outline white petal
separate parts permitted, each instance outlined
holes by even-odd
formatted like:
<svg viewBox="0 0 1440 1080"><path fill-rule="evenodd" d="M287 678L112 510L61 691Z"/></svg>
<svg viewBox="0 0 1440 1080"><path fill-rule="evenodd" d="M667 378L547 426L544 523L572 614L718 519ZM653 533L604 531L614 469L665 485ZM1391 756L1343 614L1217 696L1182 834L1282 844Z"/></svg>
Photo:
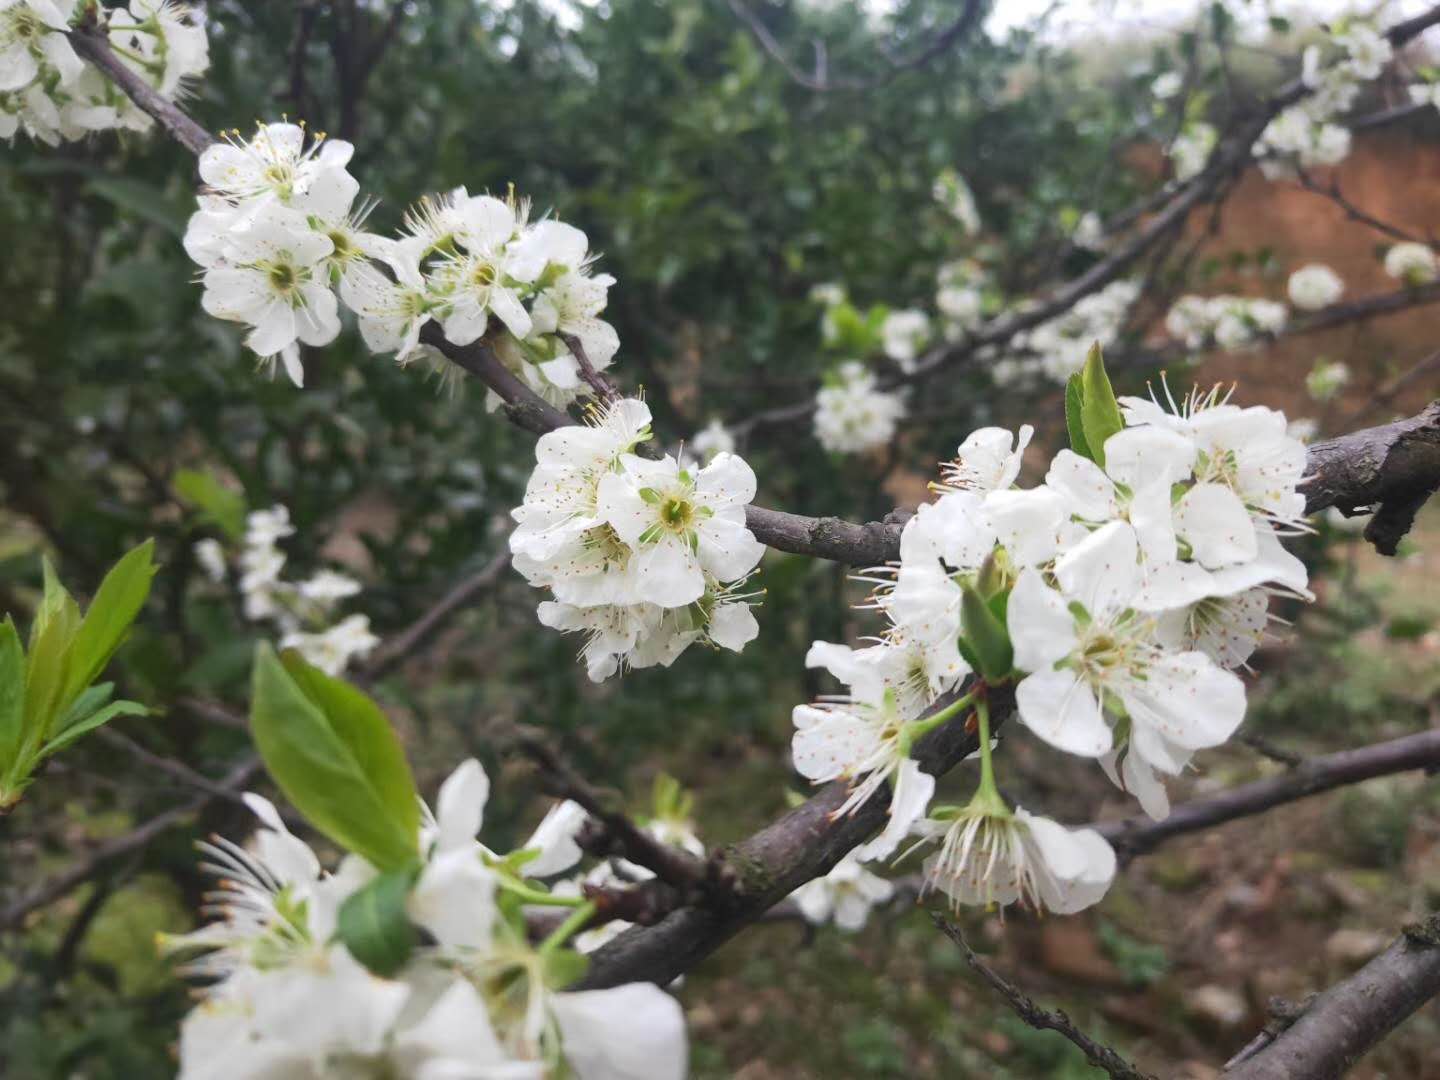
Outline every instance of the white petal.
<svg viewBox="0 0 1440 1080"><path fill-rule="evenodd" d="M1147 726L1176 746L1191 750L1219 745L1231 736L1243 719L1246 705L1245 686L1237 676L1218 667L1210 658L1199 651L1165 655L1146 668L1144 681L1137 681L1116 687L1135 726Z"/></svg>
<svg viewBox="0 0 1440 1080"><path fill-rule="evenodd" d="M1021 574L1009 598L1007 609L1007 623L1014 650L1014 661L1017 669L1024 672L1040 672L1048 670L1058 661L1071 654L1078 645L1073 616L1061 594L1045 585L1039 572L1028 567Z"/></svg>
<svg viewBox="0 0 1440 1080"><path fill-rule="evenodd" d="M1127 522L1113 521L1099 529L1056 560L1055 573L1065 594L1081 602L1092 617L1099 618L1130 606L1140 585L1140 572L1137 564L1138 546L1134 530Z"/></svg>
<svg viewBox="0 0 1440 1080"><path fill-rule="evenodd" d="M561 1032L564 1055L579 1080L682 1080L686 1073L688 1051L683 1012L677 1001L658 987L647 983L634 983L606 990L554 994L549 1002Z"/></svg>
<svg viewBox="0 0 1440 1080"><path fill-rule="evenodd" d="M1017 707L1021 721L1040 737L1058 749L1084 757L1098 757L1112 746L1112 732L1105 722L1094 692L1068 669L1032 673L1018 684L1016 692Z"/></svg>
<svg viewBox="0 0 1440 1080"><path fill-rule="evenodd" d="M1208 570L1250 561L1258 555L1258 543L1251 515L1239 498L1226 486L1213 483L1200 483L1187 492L1175 509L1175 525L1191 546L1195 560Z"/></svg>
<svg viewBox="0 0 1440 1080"><path fill-rule="evenodd" d="M742 603L719 604L712 611L706 632L712 642L732 651L741 652L747 644L758 636L759 626L748 604Z"/></svg>
<svg viewBox="0 0 1440 1080"><path fill-rule="evenodd" d="M1114 518L1118 512L1113 483L1101 468L1093 462L1067 449L1063 449L1056 454L1046 475L1045 486L1056 492L1065 499L1071 511L1085 520L1099 522Z"/></svg>
<svg viewBox="0 0 1440 1080"><path fill-rule="evenodd" d="M484 807L488 799L489 787L488 777L479 761L472 758L465 761L453 771L440 788L436 804L436 818L438 826L437 846L441 851L468 847L474 840L482 824Z"/></svg>
<svg viewBox="0 0 1440 1080"><path fill-rule="evenodd" d="M887 859L910 832L912 825L924 816L935 790L935 777L921 770L917 761L906 758L892 776L893 792L886 825L881 834L855 850L855 858L862 861Z"/></svg>

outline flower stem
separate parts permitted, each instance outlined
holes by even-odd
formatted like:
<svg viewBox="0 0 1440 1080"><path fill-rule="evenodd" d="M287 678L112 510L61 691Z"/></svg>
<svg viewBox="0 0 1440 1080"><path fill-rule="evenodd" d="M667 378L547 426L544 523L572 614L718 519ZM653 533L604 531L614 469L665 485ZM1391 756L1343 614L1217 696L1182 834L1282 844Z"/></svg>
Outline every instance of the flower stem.
<svg viewBox="0 0 1440 1080"><path fill-rule="evenodd" d="M906 735L910 741L917 739L951 719L973 704L979 691L978 687L932 715L909 722L906 726Z"/></svg>
<svg viewBox="0 0 1440 1080"><path fill-rule="evenodd" d="M528 904L540 906L577 908L587 903L582 897L560 896L534 888L501 873L497 878L497 884L500 888L512 893Z"/></svg>
<svg viewBox="0 0 1440 1080"><path fill-rule="evenodd" d="M559 926L547 936L538 948L538 953L543 956L552 952L563 945L589 921L595 913L597 907L593 901L586 900L581 902Z"/></svg>
<svg viewBox="0 0 1440 1080"><path fill-rule="evenodd" d="M976 704L978 737L981 756L981 778L980 783L982 791L998 791L995 783L991 753L991 743L988 704L986 697L981 696Z"/></svg>

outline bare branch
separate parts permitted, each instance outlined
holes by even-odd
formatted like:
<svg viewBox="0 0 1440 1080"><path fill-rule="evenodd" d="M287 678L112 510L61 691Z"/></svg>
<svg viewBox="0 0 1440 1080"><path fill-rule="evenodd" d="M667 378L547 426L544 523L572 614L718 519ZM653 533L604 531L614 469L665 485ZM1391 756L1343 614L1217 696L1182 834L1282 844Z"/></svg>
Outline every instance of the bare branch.
<svg viewBox="0 0 1440 1080"><path fill-rule="evenodd" d="M1440 917L1434 916L1409 928L1385 951L1354 974L1317 996L1292 1023L1266 1046L1224 1072L1226 1080L1334 1080L1344 1074L1360 1057L1440 991Z"/></svg>
<svg viewBox="0 0 1440 1080"><path fill-rule="evenodd" d="M428 640L456 613L464 608L479 595L495 585L510 564L510 553L503 549L479 570L457 584L404 630L390 637L369 657L358 677L358 681L367 682L378 678L410 655Z"/></svg>
<svg viewBox="0 0 1440 1080"><path fill-rule="evenodd" d="M1077 1027L1063 1011L1044 1009L978 958L966 941L959 927L949 922L940 914L932 912L932 921L961 951L970 967L992 988L998 992L1020 1019L1032 1028L1057 1032L1081 1050L1089 1064L1104 1071L1115 1080L1156 1080L1151 1074L1140 1072L1112 1048L1093 1039Z"/></svg>
<svg viewBox="0 0 1440 1080"><path fill-rule="evenodd" d="M888 83L902 73L925 66L968 35L978 23L986 7L978 0L967 0L959 18L938 33L922 48L907 58L886 57L891 67L881 75L867 79L833 79L828 72L827 51L822 41L814 43L816 57L814 74L807 74L789 59L784 49L760 17L741 0L726 0L730 10L745 25L762 49L781 66L791 80L807 89L818 92L846 91L857 92L876 89Z"/></svg>
<svg viewBox="0 0 1440 1080"><path fill-rule="evenodd" d="M729 884L713 866L681 849L659 841L634 823L625 812L619 798L599 792L581 776L550 746L540 731L518 726L512 733L513 740L539 767L553 794L574 801L588 812L601 831L592 833L582 847L601 857L618 855L655 873L658 878L686 895L717 897L728 890Z"/></svg>
<svg viewBox="0 0 1440 1080"><path fill-rule="evenodd" d="M595 394L598 400L608 405L620 399L621 395L610 381L593 366L581 340L575 334L559 333L559 337L567 346L576 360L582 378Z"/></svg>
<svg viewBox="0 0 1440 1080"><path fill-rule="evenodd" d="M152 117L177 141L197 156L216 140L172 101L162 96L119 60L103 33L95 27L92 11L84 22L68 35L74 50L100 69L144 111Z"/></svg>
<svg viewBox="0 0 1440 1080"><path fill-rule="evenodd" d="M1125 861L1146 853L1173 836L1204 829L1343 786L1408 770L1440 768L1440 729L1433 729L1360 748L1308 759L1279 776L1233 788L1215 795L1175 806L1168 817L1158 822L1141 815L1117 821L1102 822L1091 825L1115 847L1118 855Z"/></svg>

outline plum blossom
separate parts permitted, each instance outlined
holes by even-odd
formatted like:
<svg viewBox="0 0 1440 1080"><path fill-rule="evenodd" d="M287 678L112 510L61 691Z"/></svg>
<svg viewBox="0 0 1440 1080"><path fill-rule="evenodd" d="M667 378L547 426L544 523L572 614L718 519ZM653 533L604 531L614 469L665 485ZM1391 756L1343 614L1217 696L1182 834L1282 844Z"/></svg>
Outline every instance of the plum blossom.
<svg viewBox="0 0 1440 1080"><path fill-rule="evenodd" d="M894 437L898 423L906 414L906 406L900 393L879 390L877 378L856 361L841 365L834 375L817 393L814 428L818 441L828 452L845 454L860 452L888 444Z"/></svg>
<svg viewBox="0 0 1440 1080"><path fill-rule="evenodd" d="M1344 282L1334 270L1324 264L1309 264L1293 272L1288 280L1287 289L1291 302L1295 307L1308 311L1323 309L1338 301L1344 292Z"/></svg>
<svg viewBox="0 0 1440 1080"><path fill-rule="evenodd" d="M864 927L872 908L887 902L894 896L895 888L891 882L866 870L852 852L844 857L825 875L811 880L792 893L791 897L805 919L813 925L823 925L831 921L842 930L854 932Z"/></svg>

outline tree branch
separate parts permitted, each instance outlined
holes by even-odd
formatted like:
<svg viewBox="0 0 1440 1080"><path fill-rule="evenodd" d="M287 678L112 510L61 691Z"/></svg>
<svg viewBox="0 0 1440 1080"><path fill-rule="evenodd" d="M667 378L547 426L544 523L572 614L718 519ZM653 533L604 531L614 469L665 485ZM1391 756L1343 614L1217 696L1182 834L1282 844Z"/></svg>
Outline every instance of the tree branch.
<svg viewBox="0 0 1440 1080"><path fill-rule="evenodd" d="M1157 822L1143 815L1091 825L1112 844L1123 862L1147 853L1172 836L1205 829L1342 786L1404 771L1440 768L1440 729L1434 729L1356 749L1303 760L1278 777L1242 785L1210 797L1194 800L1175 806L1168 817Z"/></svg>
<svg viewBox="0 0 1440 1080"><path fill-rule="evenodd" d="M1344 1074L1360 1057L1440 991L1440 917L1433 916L1409 928L1385 951L1354 974L1316 997L1294 1022L1265 1047L1225 1071L1226 1080L1334 1080Z"/></svg>
<svg viewBox="0 0 1440 1080"><path fill-rule="evenodd" d="M1064 1012L1044 1009L978 958L966 941L959 927L949 922L940 914L932 913L932 921L962 952L968 964L990 987L998 992L1020 1019L1032 1028L1057 1032L1082 1051L1090 1065L1103 1070L1115 1080L1156 1080L1151 1074L1140 1072L1112 1048L1093 1039L1077 1027Z"/></svg>

